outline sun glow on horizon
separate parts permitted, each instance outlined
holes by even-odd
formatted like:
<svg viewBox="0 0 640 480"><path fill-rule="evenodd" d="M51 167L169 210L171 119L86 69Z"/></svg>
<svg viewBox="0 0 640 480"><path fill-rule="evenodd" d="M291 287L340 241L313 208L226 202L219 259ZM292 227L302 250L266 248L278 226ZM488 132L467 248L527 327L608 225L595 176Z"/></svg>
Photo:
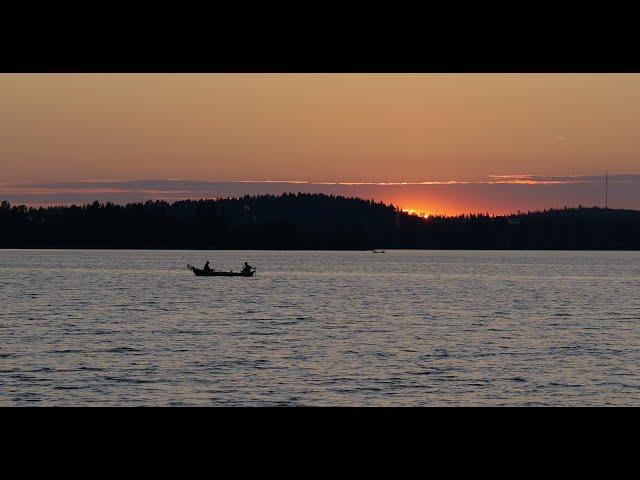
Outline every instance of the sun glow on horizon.
<svg viewBox="0 0 640 480"><path fill-rule="evenodd" d="M433 216L433 213L424 211L421 209L409 209L403 208L401 211L410 215L416 216L424 218L429 218L427 217Z"/></svg>

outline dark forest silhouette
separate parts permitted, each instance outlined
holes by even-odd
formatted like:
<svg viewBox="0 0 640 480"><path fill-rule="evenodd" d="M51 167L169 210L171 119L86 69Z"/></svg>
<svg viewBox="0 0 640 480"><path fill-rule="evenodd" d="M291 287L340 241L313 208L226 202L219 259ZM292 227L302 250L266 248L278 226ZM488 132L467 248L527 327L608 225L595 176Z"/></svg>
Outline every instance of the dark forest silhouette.
<svg viewBox="0 0 640 480"><path fill-rule="evenodd" d="M640 211L593 208L566 208L501 216L474 214L448 217L438 216L426 219L397 211L396 207L371 200L320 194L285 194L280 196L264 195L211 200L159 201L121 205L95 202L89 205L30 208L2 202L0 209L0 248L126 248L259 249L353 249L369 250L376 248L475 249L640 249Z"/></svg>

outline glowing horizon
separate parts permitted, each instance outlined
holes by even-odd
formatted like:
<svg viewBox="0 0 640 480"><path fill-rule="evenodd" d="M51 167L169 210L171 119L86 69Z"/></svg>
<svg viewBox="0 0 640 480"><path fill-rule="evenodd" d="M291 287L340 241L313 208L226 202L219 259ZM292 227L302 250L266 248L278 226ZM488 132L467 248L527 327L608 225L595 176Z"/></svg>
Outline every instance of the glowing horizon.
<svg viewBox="0 0 640 480"><path fill-rule="evenodd" d="M497 181L492 179L474 182L445 181L441 182L344 182L276 181L199 181L175 179L137 180L87 180L75 182L29 183L0 183L0 199L8 199L11 203L39 206L91 203L95 200L122 203L151 200L175 200L242 196L248 195L295 193L322 193L371 199L396 206L403 210L430 215L454 215L470 213L507 214L520 211L577 206L602 206L604 201L604 176L540 177L529 175L508 175ZM613 175L609 176L609 206L613 208L625 208L640 209L640 174Z"/></svg>

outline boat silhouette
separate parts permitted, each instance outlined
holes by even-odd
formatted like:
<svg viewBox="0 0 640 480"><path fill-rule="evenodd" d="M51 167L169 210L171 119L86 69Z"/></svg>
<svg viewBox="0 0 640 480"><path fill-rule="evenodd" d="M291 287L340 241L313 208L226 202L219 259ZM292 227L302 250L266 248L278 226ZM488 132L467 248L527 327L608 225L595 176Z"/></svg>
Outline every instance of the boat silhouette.
<svg viewBox="0 0 640 480"><path fill-rule="evenodd" d="M256 271L257 270L253 269L247 272L220 271L213 270L206 271L203 269L198 268L191 265L187 265L187 268L193 272L197 276L209 276L232 277L253 277Z"/></svg>

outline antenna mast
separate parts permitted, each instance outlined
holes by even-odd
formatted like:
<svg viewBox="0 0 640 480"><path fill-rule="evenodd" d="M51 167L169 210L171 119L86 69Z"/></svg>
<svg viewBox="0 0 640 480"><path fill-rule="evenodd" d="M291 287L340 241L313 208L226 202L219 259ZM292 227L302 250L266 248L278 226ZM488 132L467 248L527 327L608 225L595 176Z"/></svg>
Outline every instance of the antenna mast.
<svg viewBox="0 0 640 480"><path fill-rule="evenodd" d="M605 174L605 209L608 209L608 171L606 171Z"/></svg>

